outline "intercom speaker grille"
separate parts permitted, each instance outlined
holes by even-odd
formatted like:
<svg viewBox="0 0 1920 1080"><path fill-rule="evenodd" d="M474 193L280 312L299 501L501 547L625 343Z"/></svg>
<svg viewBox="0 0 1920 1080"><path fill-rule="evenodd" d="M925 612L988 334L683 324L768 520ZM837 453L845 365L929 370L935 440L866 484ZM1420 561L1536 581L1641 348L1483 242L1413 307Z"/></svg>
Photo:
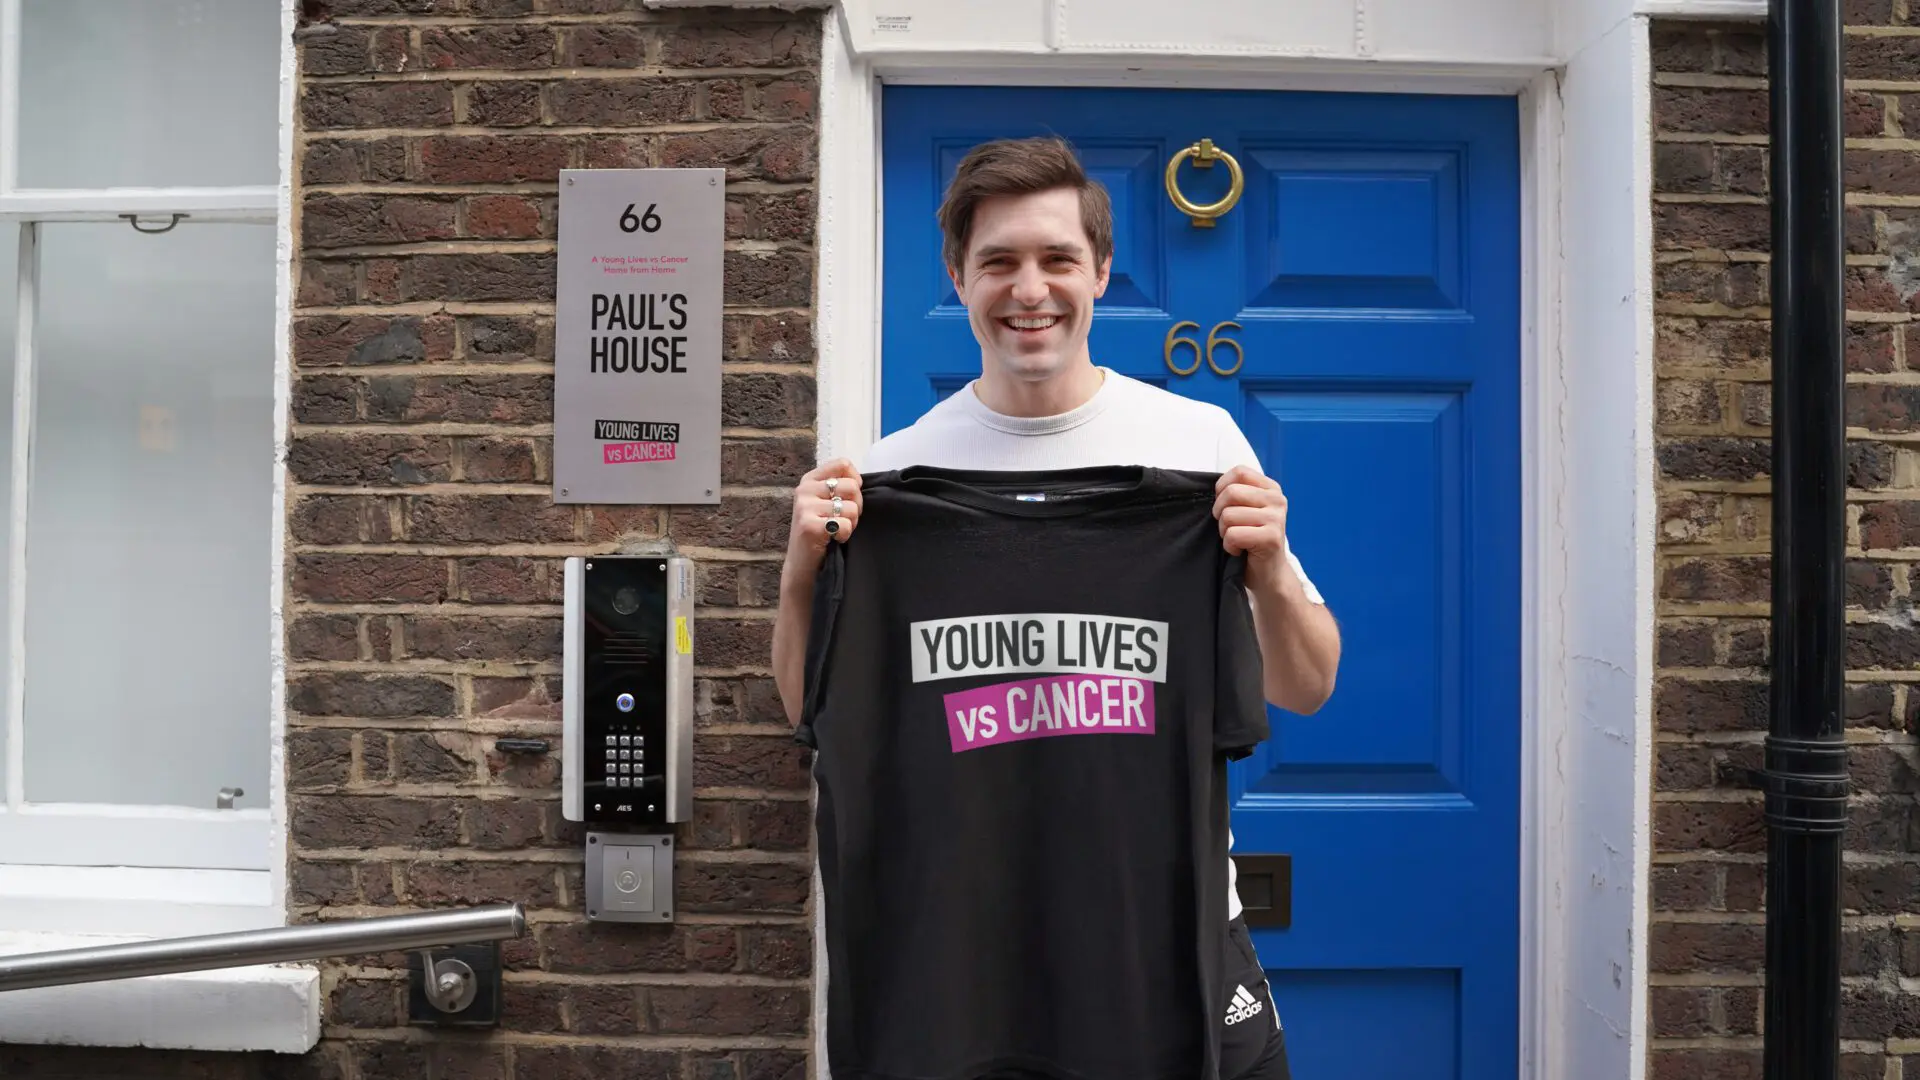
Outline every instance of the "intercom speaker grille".
<svg viewBox="0 0 1920 1080"><path fill-rule="evenodd" d="M631 633L611 633L605 638L601 654L601 662L610 667L639 666L658 661L661 655L661 643L650 635Z"/></svg>

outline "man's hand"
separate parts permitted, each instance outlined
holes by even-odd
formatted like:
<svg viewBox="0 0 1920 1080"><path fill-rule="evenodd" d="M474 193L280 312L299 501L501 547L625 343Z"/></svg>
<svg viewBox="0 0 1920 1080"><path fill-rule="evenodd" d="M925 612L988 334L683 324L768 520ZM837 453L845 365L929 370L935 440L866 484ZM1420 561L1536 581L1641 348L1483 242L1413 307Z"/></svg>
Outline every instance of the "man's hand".
<svg viewBox="0 0 1920 1080"><path fill-rule="evenodd" d="M823 556L829 542L845 542L857 524L860 507L860 475L852 462L843 458L831 460L804 475L794 491L789 547L789 564L798 556L811 566Z"/></svg>
<svg viewBox="0 0 1920 1080"><path fill-rule="evenodd" d="M860 511L860 474L851 461L836 458L807 473L794 490L788 550L782 572L772 647L772 656L776 685L791 723L798 723L801 715L805 655L812 597L819 566L830 542L845 542L858 523Z"/></svg>
<svg viewBox="0 0 1920 1080"><path fill-rule="evenodd" d="M1293 568L1286 536L1288 501L1278 482L1243 464L1227 472L1217 482L1214 510L1226 552L1247 556L1246 584L1262 656L1264 693L1269 703L1303 715L1317 711L1332 693L1341 651L1339 629L1329 610L1309 597L1301 577Z"/></svg>
<svg viewBox="0 0 1920 1080"><path fill-rule="evenodd" d="M1303 597L1305 591L1289 565L1286 530L1288 501L1278 482L1243 464L1225 473L1216 484L1216 501L1213 509L1227 553L1247 555L1249 586L1292 598L1296 593Z"/></svg>

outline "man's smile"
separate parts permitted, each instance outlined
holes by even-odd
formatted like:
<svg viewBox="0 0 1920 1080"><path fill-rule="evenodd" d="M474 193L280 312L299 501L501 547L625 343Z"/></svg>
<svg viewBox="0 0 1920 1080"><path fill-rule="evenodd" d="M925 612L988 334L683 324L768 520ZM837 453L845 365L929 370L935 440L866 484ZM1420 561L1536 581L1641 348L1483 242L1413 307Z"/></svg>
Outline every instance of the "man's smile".
<svg viewBox="0 0 1920 1080"><path fill-rule="evenodd" d="M1043 315L1004 317L999 320L1004 326L1019 332L1036 333L1049 329L1062 320L1063 316L1049 314Z"/></svg>

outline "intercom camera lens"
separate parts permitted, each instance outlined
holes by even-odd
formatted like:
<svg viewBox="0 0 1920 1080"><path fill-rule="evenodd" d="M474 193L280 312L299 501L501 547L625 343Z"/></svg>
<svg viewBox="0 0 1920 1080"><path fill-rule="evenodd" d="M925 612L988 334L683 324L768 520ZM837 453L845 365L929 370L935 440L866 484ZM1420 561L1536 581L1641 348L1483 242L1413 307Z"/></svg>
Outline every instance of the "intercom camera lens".
<svg viewBox="0 0 1920 1080"><path fill-rule="evenodd" d="M618 590L613 597L612 603L615 611L622 615L631 615L639 608L639 598L637 590L629 585Z"/></svg>
<svg viewBox="0 0 1920 1080"><path fill-rule="evenodd" d="M628 712L632 710L635 700L631 693L621 693L616 700L616 705L619 710L623 712Z"/></svg>

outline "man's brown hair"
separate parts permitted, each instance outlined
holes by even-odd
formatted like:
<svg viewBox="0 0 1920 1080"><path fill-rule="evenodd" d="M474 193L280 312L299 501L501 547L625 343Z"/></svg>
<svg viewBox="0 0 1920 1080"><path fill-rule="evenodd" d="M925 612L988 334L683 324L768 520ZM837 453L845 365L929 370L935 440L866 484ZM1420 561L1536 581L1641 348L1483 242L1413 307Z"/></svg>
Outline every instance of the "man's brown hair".
<svg viewBox="0 0 1920 1080"><path fill-rule="evenodd" d="M957 275L962 270L977 206L983 199L1067 188L1078 192L1082 224L1092 245L1096 271L1113 252L1113 228L1110 195L1102 184L1088 176L1071 146L1058 136L995 140L975 147L959 164L937 214L944 235L943 258Z"/></svg>

